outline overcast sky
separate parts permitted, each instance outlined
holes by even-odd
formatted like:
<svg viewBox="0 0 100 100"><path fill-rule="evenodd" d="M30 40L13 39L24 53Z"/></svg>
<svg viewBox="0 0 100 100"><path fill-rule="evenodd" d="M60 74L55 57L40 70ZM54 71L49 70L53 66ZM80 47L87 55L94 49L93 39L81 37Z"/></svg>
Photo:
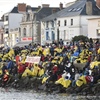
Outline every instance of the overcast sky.
<svg viewBox="0 0 100 100"><path fill-rule="evenodd" d="M50 4L50 7L58 7L60 2L62 2L64 5L64 7L66 3L71 2L76 0L0 0L0 17L5 13L10 11L15 5L16 7L18 3L27 3L25 4L29 5L33 7L37 7L42 5L43 4Z"/></svg>

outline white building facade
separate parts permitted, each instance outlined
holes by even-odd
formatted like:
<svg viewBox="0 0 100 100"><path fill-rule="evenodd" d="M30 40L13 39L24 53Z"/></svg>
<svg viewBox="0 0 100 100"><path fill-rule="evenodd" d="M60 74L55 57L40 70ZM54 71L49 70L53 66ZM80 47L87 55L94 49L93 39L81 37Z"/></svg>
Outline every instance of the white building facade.
<svg viewBox="0 0 100 100"><path fill-rule="evenodd" d="M64 40L67 41L65 40L70 40L75 36L81 35L88 36L88 18L98 18L98 16L83 16L79 15L81 16L75 16L62 18L58 18L58 22L59 20L61 24L60 23L59 30L59 37Z"/></svg>
<svg viewBox="0 0 100 100"><path fill-rule="evenodd" d="M95 40L96 39L100 39L100 17L98 18L96 18L88 19L88 37L94 39Z"/></svg>
<svg viewBox="0 0 100 100"><path fill-rule="evenodd" d="M42 26L43 25L42 27L44 27L44 31L42 28L41 33L41 35L44 35L42 36L41 37L41 44L50 43L54 41L54 40L57 41L60 39L65 40L63 41L68 41L73 40L71 39L75 36L77 36L81 35L88 36L88 19L91 18L98 18L100 15L99 16L100 10L97 10L97 12L99 13L95 14L95 10L93 9L92 9L96 2L93 0L90 1L86 0L82 1L84 0L79 0L77 1L72 5L66 8L61 11L57 12L57 13L47 17L43 19L42 24L43 22ZM52 26L51 28L52 23L51 25L52 21L54 24L53 28ZM81 6L76 6L79 5Z"/></svg>
<svg viewBox="0 0 100 100"><path fill-rule="evenodd" d="M11 32L12 34L13 31L11 30L19 29L20 27L20 23L22 20L23 13L27 12L26 11L26 4L22 3L23 4L19 4L15 7L9 12L4 14L4 40L6 44L4 44L10 47L11 45L11 43L10 43L12 39L12 37L9 36L11 36L10 33ZM18 38L20 37L15 37ZM15 40L16 42L16 39Z"/></svg>

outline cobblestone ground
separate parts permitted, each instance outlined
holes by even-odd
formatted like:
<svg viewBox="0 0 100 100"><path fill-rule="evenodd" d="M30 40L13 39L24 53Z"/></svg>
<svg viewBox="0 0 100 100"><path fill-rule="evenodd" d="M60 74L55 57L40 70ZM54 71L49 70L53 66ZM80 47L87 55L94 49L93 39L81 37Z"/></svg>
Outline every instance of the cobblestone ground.
<svg viewBox="0 0 100 100"><path fill-rule="evenodd" d="M70 96L66 94L55 94L57 95L53 94L39 93L38 93L31 91L23 91L25 92L21 91L17 91L13 89L5 89L1 88L0 91L0 100L100 100L100 97L98 96L99 97L95 96L82 96L70 95Z"/></svg>

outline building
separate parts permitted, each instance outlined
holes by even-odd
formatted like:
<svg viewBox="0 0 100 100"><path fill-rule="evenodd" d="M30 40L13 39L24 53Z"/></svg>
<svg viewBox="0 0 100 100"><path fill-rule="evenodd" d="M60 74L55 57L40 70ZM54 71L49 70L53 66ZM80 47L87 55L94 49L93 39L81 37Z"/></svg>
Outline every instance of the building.
<svg viewBox="0 0 100 100"><path fill-rule="evenodd" d="M4 45L4 32L3 28L0 28L0 47L3 47Z"/></svg>
<svg viewBox="0 0 100 100"><path fill-rule="evenodd" d="M23 42L26 43L24 42L31 43L29 42L40 43L41 41L41 19L43 19L43 18L48 16L54 13L59 11L59 10L63 9L63 5L61 3L60 7L49 7L49 4L42 4L42 8L41 6L39 6L33 10L32 7L29 6L28 8L28 12L27 12L24 14L22 22L20 23L21 33L21 42Z"/></svg>
<svg viewBox="0 0 100 100"><path fill-rule="evenodd" d="M4 46L4 31L3 20L0 20L0 47Z"/></svg>
<svg viewBox="0 0 100 100"><path fill-rule="evenodd" d="M47 17L43 19L42 20L41 37L41 44L43 44L47 42L51 43L53 41L59 41L59 39L63 39L65 41L70 41L74 36L83 35L88 36L88 19L91 18L98 18L100 15L100 11L99 7L100 3L97 1L100 1L100 0L96 0L96 3L95 0L77 0L70 6L69 6L66 8L58 12Z"/></svg>
<svg viewBox="0 0 100 100"><path fill-rule="evenodd" d="M33 33L33 27L35 30L34 25L36 24L33 24L34 16L36 12L37 11L41 8L37 7L34 7L34 8L30 6L27 6L27 12L23 14L22 20L20 24L21 33L20 36L21 42L19 44L27 45L28 44L32 42L32 40L33 40L35 39L31 39L35 37L32 37Z"/></svg>
<svg viewBox="0 0 100 100"><path fill-rule="evenodd" d="M88 19L88 37L94 39L92 40L100 39L100 17L98 18L94 18Z"/></svg>
<svg viewBox="0 0 100 100"><path fill-rule="evenodd" d="M20 37L19 39L20 35L19 37L20 33L20 28L15 28L17 29L10 30L9 33L10 33L9 36L10 37L9 40L9 45L10 47L14 47L16 44L20 42Z"/></svg>
<svg viewBox="0 0 100 100"><path fill-rule="evenodd" d="M23 15L26 11L26 4L22 3L20 3L9 12L4 14L3 16L4 18L3 17L4 21L4 36L6 44L6 45L11 46L10 41L11 43L11 37L10 36L12 35L9 35L11 31L17 29L15 28L20 28L20 22L22 21L22 17ZM18 38L20 37L15 37Z"/></svg>

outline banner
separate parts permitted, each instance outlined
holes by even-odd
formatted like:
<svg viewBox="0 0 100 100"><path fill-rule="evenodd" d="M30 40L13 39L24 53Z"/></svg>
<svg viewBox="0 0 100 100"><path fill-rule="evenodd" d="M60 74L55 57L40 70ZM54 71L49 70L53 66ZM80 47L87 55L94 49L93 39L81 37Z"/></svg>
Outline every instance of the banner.
<svg viewBox="0 0 100 100"><path fill-rule="evenodd" d="M24 62L33 63L39 63L40 61L41 56L40 58L39 56L31 57L27 56L26 61Z"/></svg>

